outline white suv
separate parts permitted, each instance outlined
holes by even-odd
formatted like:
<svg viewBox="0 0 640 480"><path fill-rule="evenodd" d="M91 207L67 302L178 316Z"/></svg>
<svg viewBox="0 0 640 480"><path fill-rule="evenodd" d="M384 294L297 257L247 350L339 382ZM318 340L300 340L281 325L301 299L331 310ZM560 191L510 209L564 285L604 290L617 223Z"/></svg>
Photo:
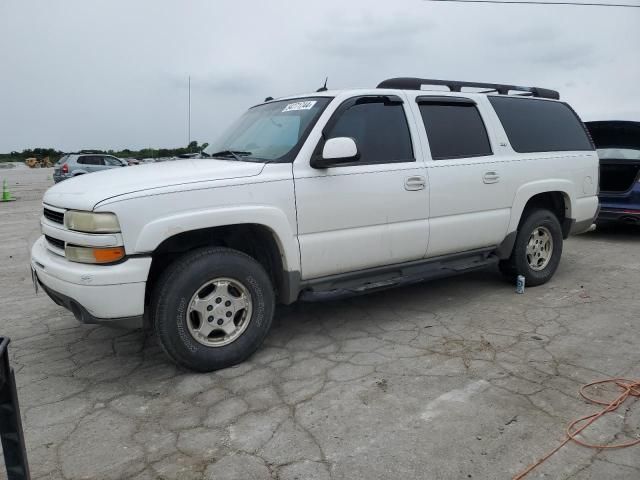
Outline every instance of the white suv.
<svg viewBox="0 0 640 480"><path fill-rule="evenodd" d="M355 294L496 265L511 279L521 273L530 287L550 280L560 261L564 237L589 229L598 210L598 156L581 120L555 91L515 86L403 78L384 81L376 89L316 92L308 95L267 101L248 110L201 158L107 171L72 179L50 188L44 196L43 235L33 246L31 263L35 280L55 302L71 310L80 322L141 325L144 317L155 330L166 353L179 364L204 372L240 363L259 347L270 327L276 304ZM447 86L449 91L424 90L425 85Z"/></svg>

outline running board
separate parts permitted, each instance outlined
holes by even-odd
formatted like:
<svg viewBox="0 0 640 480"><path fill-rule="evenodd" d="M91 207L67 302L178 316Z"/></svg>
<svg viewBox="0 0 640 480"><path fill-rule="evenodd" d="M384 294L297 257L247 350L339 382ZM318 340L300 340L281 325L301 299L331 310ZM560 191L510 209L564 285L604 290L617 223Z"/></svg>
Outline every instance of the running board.
<svg viewBox="0 0 640 480"><path fill-rule="evenodd" d="M299 299L303 301L313 301L334 300L339 298L355 296L419 282L446 277L484 268L497 263L499 259L494 253L495 247L489 249L485 249L400 264L393 265L315 279L303 283Z"/></svg>

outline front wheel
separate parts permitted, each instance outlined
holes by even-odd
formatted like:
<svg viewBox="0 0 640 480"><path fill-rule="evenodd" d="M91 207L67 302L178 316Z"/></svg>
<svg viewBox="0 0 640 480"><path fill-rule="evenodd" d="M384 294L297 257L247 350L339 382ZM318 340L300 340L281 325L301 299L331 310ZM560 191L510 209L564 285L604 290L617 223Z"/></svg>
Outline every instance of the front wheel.
<svg viewBox="0 0 640 480"><path fill-rule="evenodd" d="M211 371L231 366L243 361L259 348L271 326L275 303L275 296L269 276L257 261L245 254L228 248L203 248L191 252L179 258L166 269L156 285L153 301L154 326L162 347L169 357L178 364L197 371Z"/></svg>
<svg viewBox="0 0 640 480"><path fill-rule="evenodd" d="M526 285L533 286L544 284L553 276L559 264L563 247L563 239L561 226L557 218L551 211L544 209L537 209L529 212L518 230L514 247L509 259L501 261L499 265L502 273L510 279L514 280L517 275L525 276Z"/></svg>

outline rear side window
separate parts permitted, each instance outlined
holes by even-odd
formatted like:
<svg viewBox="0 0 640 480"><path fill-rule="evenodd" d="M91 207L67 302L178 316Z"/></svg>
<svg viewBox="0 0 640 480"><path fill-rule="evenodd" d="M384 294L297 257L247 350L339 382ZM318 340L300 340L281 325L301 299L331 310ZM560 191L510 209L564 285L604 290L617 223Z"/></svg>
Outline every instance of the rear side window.
<svg viewBox="0 0 640 480"><path fill-rule="evenodd" d="M326 138L347 137L353 138L357 145L360 156L359 164L372 164L410 162L415 161L411 141L410 132L402 104L398 102L387 102L366 98L362 98L342 112L327 133Z"/></svg>
<svg viewBox="0 0 640 480"><path fill-rule="evenodd" d="M426 131L433 160L440 160L493 155L485 126L478 110L473 102L452 103L427 101L426 103L420 103L419 107Z"/></svg>
<svg viewBox="0 0 640 480"><path fill-rule="evenodd" d="M107 165L114 166L122 166L123 164L121 161L113 157L104 157L104 159Z"/></svg>
<svg viewBox="0 0 640 480"><path fill-rule="evenodd" d="M104 162L101 156L82 156L78 158L77 162L78 164L91 165L104 165Z"/></svg>
<svg viewBox="0 0 640 480"><path fill-rule="evenodd" d="M521 153L564 151L578 151L594 149L586 133L585 128L577 116L567 104L560 102L510 97L490 96L489 99L495 110L504 128L513 149Z"/></svg>

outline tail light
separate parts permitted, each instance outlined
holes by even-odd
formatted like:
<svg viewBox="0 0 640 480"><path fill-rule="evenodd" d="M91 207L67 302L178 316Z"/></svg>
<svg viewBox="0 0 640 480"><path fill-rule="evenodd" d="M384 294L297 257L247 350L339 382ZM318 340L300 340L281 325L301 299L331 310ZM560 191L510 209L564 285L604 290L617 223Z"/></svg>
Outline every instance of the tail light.
<svg viewBox="0 0 640 480"><path fill-rule="evenodd" d="M62 173L67 174L69 170L68 167L68 166L66 163L62 165L61 169Z"/></svg>

